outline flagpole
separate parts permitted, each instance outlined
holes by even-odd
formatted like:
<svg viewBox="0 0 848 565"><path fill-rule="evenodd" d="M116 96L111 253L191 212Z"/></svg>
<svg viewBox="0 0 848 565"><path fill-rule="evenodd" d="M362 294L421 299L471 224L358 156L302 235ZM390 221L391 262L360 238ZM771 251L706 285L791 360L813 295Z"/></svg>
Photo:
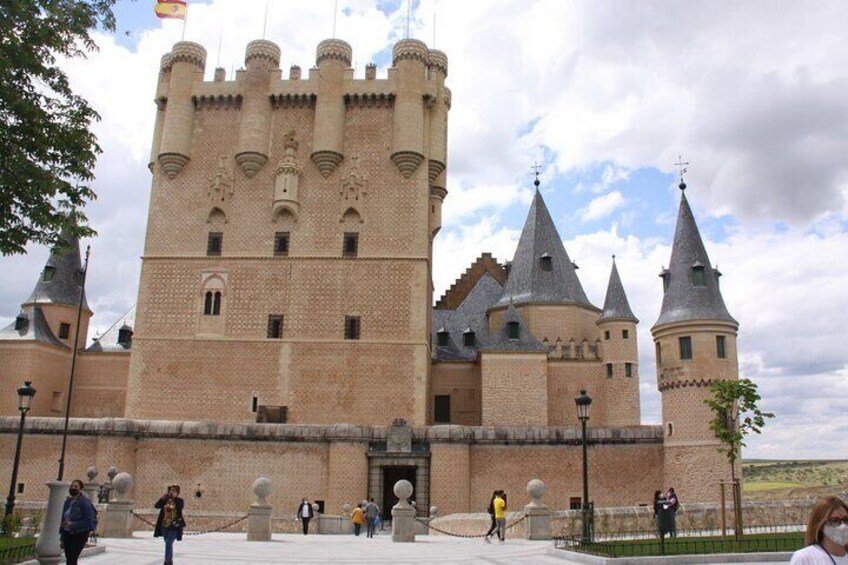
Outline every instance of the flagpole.
<svg viewBox="0 0 848 565"><path fill-rule="evenodd" d="M216 68L220 68L220 59L222 44L223 31L223 27L221 27L219 38L218 54L217 55Z"/></svg>
<svg viewBox="0 0 848 565"><path fill-rule="evenodd" d="M334 40L336 36L336 25L337 21L338 5L338 0L334 0L333 22L333 26L332 37Z"/></svg>
<svg viewBox="0 0 848 565"><path fill-rule="evenodd" d="M181 41L185 41L185 34L188 16L189 7L187 2L185 8L185 16L183 19L182 33L181 37Z"/></svg>
<svg viewBox="0 0 848 565"><path fill-rule="evenodd" d="M269 4L269 0L266 0L265 12L263 26L262 38L265 39L266 35L267 24L268 16Z"/></svg>

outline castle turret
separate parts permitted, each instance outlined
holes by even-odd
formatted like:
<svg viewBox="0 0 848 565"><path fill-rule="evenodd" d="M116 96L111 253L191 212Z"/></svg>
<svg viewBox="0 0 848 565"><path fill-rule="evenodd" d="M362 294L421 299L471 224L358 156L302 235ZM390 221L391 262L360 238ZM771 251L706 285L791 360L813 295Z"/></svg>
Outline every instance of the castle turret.
<svg viewBox="0 0 848 565"><path fill-rule="evenodd" d="M616 401L603 403L609 408L606 413L606 425L617 426L638 425L640 421L637 336L636 332L638 321L631 309L613 255L613 262L602 313L596 322L602 337L600 349L607 377L607 398Z"/></svg>
<svg viewBox="0 0 848 565"><path fill-rule="evenodd" d="M444 199L447 194L446 186L447 138L447 116L450 104L450 92L445 86L445 80L447 76L448 64L447 56L443 52L436 50L430 50L428 57L428 67L430 79L435 82L436 94L435 99L431 101L432 107L429 117L429 150L428 171L430 186L430 227L431 237L435 237L441 227L441 210Z"/></svg>
<svg viewBox="0 0 848 565"><path fill-rule="evenodd" d="M191 156L190 152L193 135L195 110L192 93L195 83L202 82L206 59L206 50L198 43L183 41L174 45L170 58L170 79L168 83L167 95L158 160L163 170L169 178L174 178L190 160ZM160 73L160 78L164 75Z"/></svg>
<svg viewBox="0 0 848 565"><path fill-rule="evenodd" d="M665 438L664 484L674 487L690 501L713 500L717 497L719 480L730 477L726 459L716 451L720 443L708 426L713 414L703 401L710 397L709 384L716 380L738 379L736 344L738 324L726 309L718 284L719 272L712 268L691 209L684 193L681 199L669 268L662 271L664 295L660 316L652 329L656 350L658 388L662 395L662 415ZM685 183L681 182L680 189L685 189Z"/></svg>
<svg viewBox="0 0 848 565"><path fill-rule="evenodd" d="M429 50L423 42L413 39L405 39L396 43L393 49L393 66L396 70L396 95L394 107L393 135L391 159L405 178L410 177L418 168L424 160L424 108L421 101L424 93L425 72L428 62ZM446 73L446 57L444 61Z"/></svg>
<svg viewBox="0 0 848 565"><path fill-rule="evenodd" d="M245 61L246 71L243 84L243 96L238 151L234 159L242 168L248 177L252 177L264 166L268 159L272 107L269 98L269 88L271 77L271 71L279 67L280 57L280 49L275 43L263 39L251 41L246 50Z"/></svg>
<svg viewBox="0 0 848 565"><path fill-rule="evenodd" d="M162 137L162 132L164 125L165 112L168 95L168 89L171 73L171 53L167 53L162 56L160 63L160 70L156 92L155 101L157 106L152 145L148 168L152 172L160 152Z"/></svg>
<svg viewBox="0 0 848 565"><path fill-rule="evenodd" d="M324 177L329 176L344 159L344 138L346 109L344 98L344 85L345 73L351 65L352 49L348 43L338 39L323 40L318 46L316 59L319 75L319 81L315 112L312 160Z"/></svg>

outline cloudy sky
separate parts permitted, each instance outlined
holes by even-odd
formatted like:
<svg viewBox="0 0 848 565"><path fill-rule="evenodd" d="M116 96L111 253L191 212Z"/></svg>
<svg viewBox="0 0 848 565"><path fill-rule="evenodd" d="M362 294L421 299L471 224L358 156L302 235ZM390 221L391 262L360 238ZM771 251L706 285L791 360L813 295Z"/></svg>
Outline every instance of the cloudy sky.
<svg viewBox="0 0 848 565"><path fill-rule="evenodd" d="M447 53L453 102L449 123L449 174L443 227L435 246L435 286L440 295L483 250L503 261L511 259L532 195L531 164L542 164L542 192L590 300L602 306L613 253L639 324L643 423L661 421L650 330L658 315L662 292L659 270L668 263L679 197L674 163L680 154L688 162L687 191L713 263L723 272L722 291L731 314L740 321L740 374L759 383L763 409L777 413L762 435L749 440L746 458L848 458L848 338L839 323L848 313L845 269L848 264L848 37L848 3L840 1L658 2L528 0L423 0L412 2L409 20L406 1L339 0L334 34L353 45L355 74L362 78L367 62L378 64L378 77L385 77L393 43L409 34ZM91 333L105 330L135 303L150 187L147 167L155 108L152 102L160 58L182 34L182 23L155 19L151 0L118 0L118 32L96 35L101 50L84 61L64 62L75 88L92 102L103 118L95 128L104 152L97 165L96 199L86 211L100 237L90 241L92 254L87 296L95 314ZM185 36L206 46L208 79L217 64L231 73L242 66L246 42L262 37L266 0L211 0L191 3ZM265 36L282 47L282 66L312 67L317 43L334 33L334 0L270 0ZM49 251L32 246L26 256L0 258L0 324L10 323L35 283Z"/></svg>

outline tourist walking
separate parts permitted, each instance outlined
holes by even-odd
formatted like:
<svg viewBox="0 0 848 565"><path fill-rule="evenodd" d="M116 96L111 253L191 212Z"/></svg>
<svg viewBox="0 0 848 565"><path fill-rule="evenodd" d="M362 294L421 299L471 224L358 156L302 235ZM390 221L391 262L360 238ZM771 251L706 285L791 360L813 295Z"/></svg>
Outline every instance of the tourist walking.
<svg viewBox="0 0 848 565"><path fill-rule="evenodd" d="M351 519L353 523L354 529L354 535L359 537L361 530L361 525L366 522L365 516L362 505L360 502L353 511L351 515Z"/></svg>
<svg viewBox="0 0 848 565"><path fill-rule="evenodd" d="M495 513L495 517L497 524L497 532L499 540L502 544L505 540L506 522L506 511L507 507L506 502L506 494L504 491L500 491L493 502L493 506Z"/></svg>
<svg viewBox="0 0 848 565"><path fill-rule="evenodd" d="M365 517L366 523L367 537L373 538L376 527L376 520L379 518L380 510L379 506L375 503L373 498L371 498L364 508Z"/></svg>
<svg viewBox="0 0 848 565"><path fill-rule="evenodd" d="M669 488L665 496L667 501L668 509L671 511L669 537L676 537L677 532L676 529L676 513L679 507L679 501L674 488Z"/></svg>
<svg viewBox="0 0 848 565"><path fill-rule="evenodd" d="M168 487L167 492L156 501L154 505L159 511L154 530L154 537L163 537L165 544L165 556L164 565L173 565L173 545L175 541L182 540L183 530L185 526L185 522L183 514L184 502L180 495L180 486L175 484Z"/></svg>
<svg viewBox="0 0 848 565"><path fill-rule="evenodd" d="M502 491L498 490L494 490L492 494L489 503L487 507L487 511L490 516L491 525L489 529L485 535L484 540L487 543L491 543L491 537L497 528L497 522L495 517L495 513L494 504L495 499Z"/></svg>
<svg viewBox="0 0 848 565"><path fill-rule="evenodd" d="M790 565L848 565L848 555L846 555L846 546L848 546L848 504L836 496L830 496L819 500L813 508L808 519L805 537L805 547L795 552L791 558Z"/></svg>
<svg viewBox="0 0 848 565"><path fill-rule="evenodd" d="M95 518L96 512L90 500L82 493L83 483L79 480L73 480L70 485L68 498L64 501L62 515L62 522L60 530L60 541L65 553L67 565L77 565L79 557L88 540L90 533L96 529Z"/></svg>
<svg viewBox="0 0 848 565"><path fill-rule="evenodd" d="M309 498L304 498L300 504L297 511L297 519L300 519L302 523L303 535L307 535L308 533L309 523L314 514L313 509L308 499Z"/></svg>

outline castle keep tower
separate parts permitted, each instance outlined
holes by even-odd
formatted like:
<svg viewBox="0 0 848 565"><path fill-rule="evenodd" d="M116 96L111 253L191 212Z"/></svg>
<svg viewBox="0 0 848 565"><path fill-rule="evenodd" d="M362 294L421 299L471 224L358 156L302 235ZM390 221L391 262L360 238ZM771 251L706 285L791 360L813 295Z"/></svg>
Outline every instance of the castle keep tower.
<svg viewBox="0 0 848 565"><path fill-rule="evenodd" d="M295 66L287 79L282 78L279 47L266 39L250 42L245 53L245 68L228 81L220 68L211 82L204 82L206 50L192 42L179 42L162 60L156 99L158 109L151 161L153 181L127 395L127 417L182 420L209 419L228 422L285 421L293 423L383 424L398 416L415 425L424 425L429 383L429 313L431 300L431 240L440 226L446 164L446 127L450 93L446 87L447 57L414 39L397 43L387 79L377 79L372 65L363 79L354 79L351 46L335 38L319 43L315 66L305 79Z"/></svg>
<svg viewBox="0 0 848 565"><path fill-rule="evenodd" d="M728 312L719 289L720 272L712 267L684 191L681 199L669 268L662 271L664 294L660 316L652 328L656 351L658 389L662 395L662 416L664 432L664 485L672 486L689 500L715 500L719 480L728 476L727 459L716 451L720 444L708 426L713 415L703 401L711 395L708 388L712 381L738 379L736 340L738 323ZM681 180L680 189L687 187Z"/></svg>

